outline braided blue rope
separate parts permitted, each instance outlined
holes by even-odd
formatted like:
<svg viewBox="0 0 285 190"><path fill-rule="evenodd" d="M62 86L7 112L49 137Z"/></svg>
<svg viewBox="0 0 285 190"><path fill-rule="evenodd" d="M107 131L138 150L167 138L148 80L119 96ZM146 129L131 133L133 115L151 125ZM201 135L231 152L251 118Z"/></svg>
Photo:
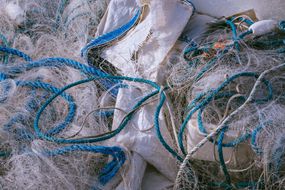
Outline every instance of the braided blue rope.
<svg viewBox="0 0 285 190"><path fill-rule="evenodd" d="M251 139L251 146L254 151L257 155L261 155L263 152L263 150L259 147L257 145L256 141L258 133L263 130L266 126L267 125L262 124L261 123L258 127L253 130L251 136L252 136Z"/></svg>
<svg viewBox="0 0 285 190"><path fill-rule="evenodd" d="M96 153L99 153L107 155L111 155L114 159L106 165L101 171L101 173L99 177L99 181L104 185L107 183L114 177L125 162L126 158L124 151L121 148L117 147L96 146L84 145L70 145L72 146L62 147L61 148L54 150L49 150L44 152L44 155L51 156L63 155L69 152L80 151L84 151Z"/></svg>
<svg viewBox="0 0 285 190"><path fill-rule="evenodd" d="M101 136L102 137L79 139L68 139L70 140L57 138L43 134L39 128L38 123L41 115L47 106L58 96L66 90L75 86L95 80L106 78L104 79L109 78L119 80L124 80L143 83L150 85L156 89L158 89L146 96L135 105L133 109L135 109L142 105L145 101L157 94L159 93L160 87L155 83L154 82L143 79L133 78L128 77L110 76L106 76L104 77L95 77L88 79L79 81L75 83L68 85L55 94L45 102L45 104L41 107L36 116L36 118L34 124L34 129L38 137L51 141L59 143L86 143L99 142L113 137L119 133L127 124L130 120L133 114L134 113L132 113L126 117L118 128L111 133ZM162 136L159 129L159 119L158 119L160 111L165 100L165 95L161 95L161 100L157 108L157 110L155 114L155 125L156 131L160 141L165 147L173 156L181 161L183 161L183 159L173 150L170 147L165 141Z"/></svg>
<svg viewBox="0 0 285 190"><path fill-rule="evenodd" d="M83 64L74 60L69 59L65 58L56 57L54 58L48 58L36 61L32 61L27 64L23 64L18 66L14 66L8 67L8 71L12 74L22 73L22 72L41 67L61 67L66 66L71 67L80 71L84 73L84 74L88 74L98 76L107 76L109 75L105 73L100 70ZM118 84L118 81L113 80L109 80L107 81L105 80L100 82L108 89L112 87L116 84ZM117 95L119 86L111 90L111 93L115 96Z"/></svg>
<svg viewBox="0 0 285 190"><path fill-rule="evenodd" d="M121 132L131 119L134 113L130 113L127 117L125 117L121 124L117 129L112 132L107 134L100 137L93 138L75 139L67 139L57 138L50 136L48 136L41 132L41 131L38 124L41 116L43 112L50 103L57 97L62 93L70 88L71 88L78 85L96 80L104 79L125 80L135 82L144 83L149 85L158 90L156 90L143 98L135 105L133 109L137 109L139 107L146 101L150 98L159 93L160 87L155 83L154 82L143 79L126 77L116 76L103 76L101 77L94 77L76 82L66 86L56 93L45 102L39 110L36 115L36 117L34 121L34 129L36 134L39 138L54 142L61 143L87 143L98 142L106 140L111 138Z"/></svg>
<svg viewBox="0 0 285 190"><path fill-rule="evenodd" d="M259 75L253 72L243 72L234 75L228 78L219 86L215 89L211 90L207 93L205 94L199 95L195 98L194 99L190 105L195 105L190 111L184 120L180 127L178 136L179 146L182 152L182 153L186 155L186 152L183 143L183 135L188 122L192 117L194 113L203 108L211 102L215 97L222 90L233 81L238 78L241 77L253 77L258 79ZM259 100L253 99L253 102L262 102L266 100L268 101L272 99L272 87L271 85L267 85L268 91L268 97L265 99L261 99ZM269 84L269 82L265 80L261 81L266 84Z"/></svg>
<svg viewBox="0 0 285 190"><path fill-rule="evenodd" d="M76 104L75 104L73 99L72 96L69 95L65 93L61 93L61 95L68 103L68 107L69 111L64 121L55 127L51 129L46 132L46 135L54 135L59 133L64 129L72 122L75 115L76 109ZM19 86L26 86L38 89L44 89L53 93L56 93L60 91L61 90L57 88L47 83L46 83L39 81L34 82L28 81L18 81L15 83Z"/></svg>
<svg viewBox="0 0 285 190"><path fill-rule="evenodd" d="M10 54L16 55L22 58L26 61L32 61L31 57L30 57L24 53L16 49L11 48L7 47L4 47L0 46L0 51L3 52Z"/></svg>
<svg viewBox="0 0 285 190"><path fill-rule="evenodd" d="M232 21L228 20L226 20L226 24L227 24L231 27L232 31L232 36L233 34L232 38L234 42L234 45L237 50L239 50L239 42L238 42L239 40L237 34L237 29L235 25Z"/></svg>
<svg viewBox="0 0 285 190"><path fill-rule="evenodd" d="M197 50L198 48L198 44L192 40L191 40L184 50L183 51L183 55L185 60L187 60L187 56L188 54L193 52Z"/></svg>
<svg viewBox="0 0 285 190"><path fill-rule="evenodd" d="M178 154L175 150L170 147L164 139L161 133L159 125L159 115L163 106L164 103L166 99L165 93L164 95L163 90L160 94L160 100L155 112L154 118L154 124L158 138L163 146L164 146L166 150L172 154L174 158L175 158L181 162L183 162L183 158L180 156Z"/></svg>
<svg viewBox="0 0 285 190"><path fill-rule="evenodd" d="M5 52L4 60L4 64L7 64L8 62L8 58L7 54L11 54L16 55L22 58L26 61L30 61L32 60L29 56L22 52L16 49L11 48L7 47L0 46L0 50L1 52ZM5 74L0 72L0 82L8 78L9 77ZM5 95L7 95L7 91L9 90L9 87L5 86L4 89L5 87ZM0 100L0 102L2 102L7 98L3 98L5 99ZM8 43L7 41L6 43Z"/></svg>
<svg viewBox="0 0 285 190"><path fill-rule="evenodd" d="M63 130L72 122L75 115L76 110L76 106L72 97L66 93L62 93L61 95L68 103L68 107L69 111L64 121L58 124L58 125L51 129L46 132L46 135L54 135L59 133ZM22 87L29 87L37 89L43 89L53 93L56 93L60 91L59 89L47 83L46 83L39 81L16 81L16 85ZM4 129L6 130L10 130L12 126L16 123L23 122L28 120L28 118L21 114L20 115L16 115L10 119L8 123L4 125ZM27 105L30 106L34 106L32 105ZM33 102L29 102L30 104Z"/></svg>
<svg viewBox="0 0 285 190"><path fill-rule="evenodd" d="M222 130L221 130L220 134L217 141L218 141L218 152L220 163L221 166L224 174L225 175L227 184L231 185L231 178L229 173L228 172L227 167L224 160L223 151L223 141L225 133L225 131L226 131L228 127L226 127Z"/></svg>
<svg viewBox="0 0 285 190"><path fill-rule="evenodd" d="M243 142L251 138L252 147L259 155L262 151L256 144L256 137L259 132L265 127L261 125L254 129L252 133L248 132L232 141L227 143L223 143L224 136L226 131L229 127L224 127L221 131L217 131L220 133L217 144L218 148L219 157L221 164L222 169L226 178L226 183L222 183L226 189L233 189L231 182L230 176L227 169L223 156L223 147L234 147ZM218 96L215 92L217 92L217 88L208 92L209 93L202 93L197 96L189 105L187 110L190 112L187 116L182 125L182 132L183 130L183 124L187 123L189 118L197 111L199 110L198 115L198 127L200 131L206 135L208 134L206 130L203 125L202 114L203 110L210 101ZM226 23L232 27L233 38L234 44L237 50L239 50L239 40L243 39L247 36L253 33L252 30L248 30L242 33L238 36L236 32L236 29L233 23L230 21ZM268 92L267 98L253 99L251 103L262 104L269 101L273 99L273 90L271 83L263 78L262 82L266 85ZM277 148L275 153L273 153L274 160L273 160L276 172L280 167L281 159L284 155L284 149L280 147ZM246 187L254 189L256 188L258 184L254 182L244 182L235 184L235 188L246 188ZM179 132L179 144L181 150L185 153L182 141L181 130ZM279 26L280 30L285 31L285 21ZM249 20L242 20L249 25L253 25L253 22ZM199 48L194 47L190 47L189 52L197 50ZM211 65L207 68L205 66L201 73L210 69ZM252 76L256 78L259 76L253 73ZM208 139L212 142L217 143L212 139ZM209 94L212 94L213 97L209 97Z"/></svg>
<svg viewBox="0 0 285 190"><path fill-rule="evenodd" d="M90 49L105 45L115 40L116 40L126 34L130 29L134 27L134 25L138 22L141 15L141 9L137 9L139 10L136 10L136 13L132 19L127 23L115 30L98 37L93 40L86 45L81 51L81 56L87 58L87 55Z"/></svg>
<svg viewBox="0 0 285 190"><path fill-rule="evenodd" d="M43 134L39 128L38 125L39 120L42 113L45 109L55 98L61 94L66 90L74 86L95 80L98 80L103 78L107 79L109 78L117 80L126 80L136 82L144 83L150 85L156 89L158 89L146 96L141 100L134 106L134 109L139 107L140 106L147 100L157 94L158 94L160 87L155 83L154 82L143 79L125 77L105 76L103 77L95 77L88 79L79 81L75 83L68 85L55 94L45 102L45 103L40 109L37 113L36 118L34 122L34 128L36 135L40 138L51 141L59 143L89 143L102 141L111 138L119 133L127 124L130 120L133 114L133 113L129 114L117 129L111 133L103 136L101 137L93 138L87 139L89 138L81 139L71 139L69 140L57 138ZM109 163L101 173L100 180L103 184L108 182L117 172L123 163L122 161L120 165L118 165L113 159L113 161Z"/></svg>
<svg viewBox="0 0 285 190"><path fill-rule="evenodd" d="M248 30L244 32L239 35L239 39L243 39L247 36L254 33L253 32L252 30Z"/></svg>
<svg viewBox="0 0 285 190"><path fill-rule="evenodd" d="M88 151L95 152L112 155L114 159L104 167L99 177L99 180L103 185L110 181L113 178L124 163L126 159L124 152L118 147L95 147L97 146L89 147L86 145L74 145L69 147L64 147L49 153L52 155L57 155L76 150L83 151ZM76 106L74 102L73 103L73 98L64 92L60 92L60 90L50 84L39 81L16 81L16 85L22 87L26 86L32 88L32 95L35 95L35 90L40 88L58 94L68 101L69 105L69 110L68 114L63 122L58 125L44 134L47 136L52 136L62 131L67 125L71 123L75 114ZM39 62L33 62L29 63L22 68L30 70L29 69L42 66L58 66L58 64L56 65L51 64L51 62L56 61L60 61L60 63L67 63L68 65L86 72L87 73L94 73L98 72L95 69L87 67L71 60L61 59L62 58L56 59L51 58L51 59L42 60ZM4 127L6 130L10 130L11 126L15 123L19 122L27 125L26 123L29 119L30 116L26 116L22 114L18 114L12 118ZM17 129L14 131L20 135L15 136L16 139L21 140L26 139L24 140L30 141L34 139L35 137L29 130L20 128L22 129ZM32 110L35 106L34 99L29 100L28 105ZM4 80L8 78L6 74L0 73L1 80ZM2 156L8 155L7 152L4 152ZM16 69L16 67L11 67L14 72ZM19 68L17 72L22 71Z"/></svg>

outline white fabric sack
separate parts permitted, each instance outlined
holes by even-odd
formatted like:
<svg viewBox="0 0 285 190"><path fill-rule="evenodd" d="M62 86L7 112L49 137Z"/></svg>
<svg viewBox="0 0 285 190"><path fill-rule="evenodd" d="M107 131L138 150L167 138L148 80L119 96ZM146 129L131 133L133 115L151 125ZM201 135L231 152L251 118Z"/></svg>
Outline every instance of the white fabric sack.
<svg viewBox="0 0 285 190"><path fill-rule="evenodd" d="M145 175L151 175L144 172L148 163L153 166L157 171L157 175L159 179L165 179L165 183L174 182L177 172L177 167L176 160L161 144L158 139L153 125L154 117L154 111L155 111L157 102L143 106L145 107L138 111L123 131L115 137L112 140L111 144L124 147L129 151L128 162L125 172L122 175L123 180L120 185L115 189L120 190L124 190L128 189L133 190L141 189L142 183L144 183L147 187L149 183L155 184L155 189L160 189L160 185L165 184L160 181L155 181L156 178L144 178L149 181L142 181ZM142 91L133 87L121 89L118 95L117 100L116 107L121 109L128 113L132 108L143 96ZM172 146L171 139L167 130L163 116L160 119L160 127L162 134L169 144ZM117 128L125 114L119 111L116 111L114 117L115 118L113 125L113 129Z"/></svg>
<svg viewBox="0 0 285 190"><path fill-rule="evenodd" d="M223 148L223 152L224 158L228 165L234 168L243 165L247 165L252 162L253 158L252 155L254 155L251 148L250 143L247 141L240 144L235 148L229 147L231 148ZM198 128L197 113L189 122L187 126L187 148L189 152L201 141L205 138L205 135L200 132ZM219 161L217 146L211 142L207 142L205 145L200 148L192 157L192 158L200 160L213 161ZM224 143L232 141L239 137L239 133L236 131L229 130L225 136ZM205 124L206 130L210 132L218 126L211 124Z"/></svg>
<svg viewBox="0 0 285 190"><path fill-rule="evenodd" d="M198 11L201 12L211 15L214 17L230 16L237 13L252 9L256 12L258 19L262 20L266 19L270 19L283 20L285 17L285 10L284 12L285 5L285 1L283 0L228 0L192 0L193 3Z"/></svg>
<svg viewBox="0 0 285 190"><path fill-rule="evenodd" d="M178 0L151 0L147 1L125 0L112 0L109 5L106 13L100 23L97 33L98 36L112 31L120 27L129 21L134 15L137 9L141 6L147 4L146 8L142 15L143 19L130 31L124 37L103 50L102 56L121 71L122 75L140 77L155 81L158 76L160 66L164 61L167 55L179 37L193 12L193 7L185 4ZM157 103L157 101L143 107L135 116L130 123L122 132L112 139L112 144L125 147L129 151L128 164L122 174L122 182L116 187L107 186L106 189L131 190L147 189L161 190L173 185L177 172L177 161L162 145L159 140L153 127L154 113ZM140 90L133 87L120 90L116 101L116 107L128 112L142 96L143 94ZM169 132L167 130L164 118L160 115L160 126L162 134L168 143L173 147ZM115 111L113 129L117 128L125 114L119 111ZM155 171L147 169L147 165L152 165L155 169ZM134 61L134 54L137 55Z"/></svg>
<svg viewBox="0 0 285 190"><path fill-rule="evenodd" d="M114 0L111 1L107 11L98 28L97 35L101 35L118 28L129 21L135 13L135 10L143 5L147 7L143 14L144 19L136 26L121 40L104 50L103 54L101 56L111 63L122 72L122 75L142 77L152 80L156 80L159 65L163 62L168 53L175 43L182 32L189 19L193 12L193 7L186 4L179 0L150 0L142 2L134 0ZM134 55L136 56L134 61Z"/></svg>

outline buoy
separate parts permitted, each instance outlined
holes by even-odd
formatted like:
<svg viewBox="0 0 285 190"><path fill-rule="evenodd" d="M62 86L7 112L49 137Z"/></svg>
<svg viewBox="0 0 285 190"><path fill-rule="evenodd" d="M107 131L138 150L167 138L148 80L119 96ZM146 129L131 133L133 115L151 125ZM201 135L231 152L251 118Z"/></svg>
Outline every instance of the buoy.
<svg viewBox="0 0 285 190"><path fill-rule="evenodd" d="M261 36L272 32L277 29L278 25L277 21L273 20L261 20L263 21L259 21L250 26L249 30L253 30L252 31L255 36Z"/></svg>

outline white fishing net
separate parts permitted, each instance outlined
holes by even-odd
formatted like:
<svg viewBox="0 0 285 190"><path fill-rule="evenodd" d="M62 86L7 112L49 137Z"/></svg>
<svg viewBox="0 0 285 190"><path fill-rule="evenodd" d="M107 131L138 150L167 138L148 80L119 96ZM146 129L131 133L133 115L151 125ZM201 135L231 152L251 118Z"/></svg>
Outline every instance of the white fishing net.
<svg viewBox="0 0 285 190"><path fill-rule="evenodd" d="M284 27L280 21L284 15L284 1L272 2L271 7L267 1L230 2L226 0L218 0L211 2L201 1L174 0L59 0L0 0L0 185L1 189L103 189L130 190L201 189L283 189L285 176L284 79L285 62L284 53ZM265 33L258 37L250 28L259 19L277 19L275 29L266 33L271 27L258 31ZM96 75L95 67L117 79L90 81L60 92L71 84ZM142 102L153 90L157 93ZM112 84L126 78L128 82ZM102 146L101 152L92 148ZM105 139L91 143L91 139ZM50 65L55 58L56 66ZM109 151L110 145L116 147ZM74 141L82 143L65 143ZM109 155L115 156L112 161ZM86 52L82 51L90 45ZM59 96L51 100L57 93Z"/></svg>
<svg viewBox="0 0 285 190"><path fill-rule="evenodd" d="M30 87L16 85L17 81L33 81L38 80L50 84L59 89L70 83L89 77L78 70L66 67L37 68L18 74L12 79L1 81L1 102L0 106L1 140L1 151L7 152L7 155L1 157L1 174L0 179L1 189L88 189L100 186L98 180L99 172L108 161L108 157L87 152L80 152L48 157L42 154L43 150L53 150L62 146L55 143L37 139L28 140L33 130L33 121L38 109L44 101L54 93L38 88L33 92ZM33 60L37 60L49 57L64 57L84 62L80 56L80 50L95 31L99 21L105 11L108 1L69 1L62 5L62 9L58 9L61 2L45 0L21 1L12 1L0 0L0 34L6 37L7 43L2 39L0 45L18 49L31 56ZM106 132L111 122L108 118L99 114L100 101L106 97L95 84L91 82L65 92L72 96L77 108L72 124L62 131L59 136L63 138L69 138L96 135ZM45 132L52 128L66 117L69 111L68 102L62 98L57 98L44 112L39 125ZM22 59L15 56L9 55L7 65L1 65L3 71L8 67L26 64ZM113 105L111 98L105 100L105 104ZM32 108L26 105L32 99ZM23 131L22 135L17 135L19 131ZM11 129L5 130L8 124ZM6 54L1 53L1 58ZM18 118L25 118L24 121ZM6 88L8 85L8 93Z"/></svg>

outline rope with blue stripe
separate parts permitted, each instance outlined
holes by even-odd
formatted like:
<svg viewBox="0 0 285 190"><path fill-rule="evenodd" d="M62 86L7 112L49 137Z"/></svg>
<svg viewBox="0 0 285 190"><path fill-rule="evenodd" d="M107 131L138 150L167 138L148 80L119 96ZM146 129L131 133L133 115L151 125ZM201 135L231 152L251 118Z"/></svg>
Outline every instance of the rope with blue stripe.
<svg viewBox="0 0 285 190"><path fill-rule="evenodd" d="M126 160L126 157L124 151L119 147L114 146L114 147L99 146L85 145L72 145L70 146L62 147L55 150L46 150L43 155L52 156L62 155L70 152L79 151L85 151L95 153L100 153L106 155L110 155L113 157L112 161L111 161L105 165L103 169L101 170L99 178L100 183L104 185L110 181L118 172L121 167L122 167Z"/></svg>
<svg viewBox="0 0 285 190"><path fill-rule="evenodd" d="M184 131L187 125L187 124L193 115L195 113L210 103L219 92L236 79L240 77L251 77L258 78L259 75L253 72L243 72L234 75L228 78L220 85L215 89L211 90L207 93L200 95L199 95L195 98L194 99L190 105L194 105L194 106L190 111L188 114L180 127L179 132L178 138L179 142L179 146L183 154L186 155L186 152L184 148L183 141L183 137ZM268 81L264 80L263 79L263 83L267 86L268 92L268 97L264 99L256 100L254 101L262 102L266 101L271 100L273 95L272 92L272 87Z"/></svg>
<svg viewBox="0 0 285 190"><path fill-rule="evenodd" d="M35 68L44 67L50 67L69 66L79 70L86 74L99 75L103 75L105 76L108 75L94 68L86 66L78 62L71 60L63 58L49 58L37 61L32 61L30 57L23 53L15 49L3 47L1 51L16 55L23 58L24 60L29 62L27 64L18 66L8 66L6 70L8 73L0 73L0 77L1 81L9 78L15 74L21 73L28 70ZM84 145L80 145L76 146L65 147L58 150L57 153L80 150L82 151L86 150L87 151L99 152L109 154L114 157L113 161L106 165L99 177L99 181L103 184L106 184L118 171L125 161L125 154L119 147L110 147L109 149L115 153L105 152L108 150L108 147L101 147L94 146L91 148L89 148ZM71 96L68 95L63 92L58 93L65 99L69 102L69 111L64 121L46 132L45 135L50 136L60 133L66 126L72 122L76 110L76 106ZM24 87L25 86L32 88L32 94L34 94L34 90L40 88L57 94L60 90L50 84L39 81L16 81L16 85ZM17 114L3 127L9 130L14 123L21 122L26 122L30 118L22 114ZM17 138L24 138L27 140L32 140L36 137L28 130L24 129L19 129L18 132L20 133ZM31 99L33 101L28 101L28 107L36 107L32 104L35 102ZM7 152L3 152L3 156L7 156ZM115 148L117 149L117 154L113 149Z"/></svg>
<svg viewBox="0 0 285 190"><path fill-rule="evenodd" d="M160 87L154 82L143 79L126 77L114 76L106 76L102 77L95 77L84 80L79 81L72 84L68 85L55 94L44 103L37 113L36 118L34 122L34 129L38 137L42 139L58 143L64 143L66 144L75 143L79 144L84 143L91 143L103 141L111 138L120 133L128 123L131 119L135 111L130 112L123 120L118 128L110 133L106 133L105 135L94 137L85 137L81 139L66 139L49 136L41 132L41 130L39 127L39 120L41 115L48 105L58 96L66 90L73 87L90 81L97 80L104 78L108 79L109 78L117 80L124 80L143 83L150 85L156 89L156 90L143 98L134 106L133 110L135 110L150 98L157 94L161 91ZM167 144L162 135L159 128L159 114L163 104L165 100L165 95L161 92L161 99L155 113L155 119L154 123L155 123L156 132L160 141L165 148L176 158L180 161L184 160Z"/></svg>
<svg viewBox="0 0 285 190"><path fill-rule="evenodd" d="M134 27L139 20L142 12L141 8L137 9L135 14L133 18L127 23L115 30L98 37L89 42L81 51L81 56L85 58L87 58L88 53L92 48L96 48L102 46L103 46L116 40L124 35L132 28Z"/></svg>
<svg viewBox="0 0 285 190"><path fill-rule="evenodd" d="M161 90L160 86L153 82L148 80L138 78L134 78L118 76L106 76L102 77L94 77L76 82L66 86L47 100L42 106L37 113L34 122L34 129L38 137L42 139L58 143L63 143L67 144L71 143L75 143L79 144L84 143L91 143L103 141L111 138L115 136L121 132L129 122L136 111L131 111L123 120L118 128L108 133L94 137L94 136L90 137L86 137L79 139L66 139L49 136L41 132L41 130L39 127L39 121L42 114L46 108L55 98L68 89L81 84L96 80L105 79L123 80L147 84L151 86L156 89L156 90L146 96L136 103L132 110L136 110L145 102L152 97L158 94ZM154 120L157 135L160 141L165 148L176 158L181 161L183 160L166 142L163 137L159 129L159 114L162 106L165 100L165 95L162 94L161 97L162 97L157 108L155 115L155 122Z"/></svg>
<svg viewBox="0 0 285 190"><path fill-rule="evenodd" d="M10 74L17 74L37 68L44 67L60 67L67 66L78 70L86 74L98 76L107 76L109 75L105 73L100 70L83 64L74 60L69 59L65 58L56 57L54 58L48 58L36 61L31 61L26 64L24 64L17 66L13 66L7 67L9 75ZM113 80L109 80L107 81L105 80L101 82L103 86L107 89L111 88L112 87L117 84L118 84L118 81ZM115 96L117 95L119 86L118 87L111 90L112 94Z"/></svg>
<svg viewBox="0 0 285 190"><path fill-rule="evenodd" d="M16 49L7 47L0 46L0 51L3 52L10 54L15 55L22 58L26 61L32 61L31 57L30 57L24 53Z"/></svg>

